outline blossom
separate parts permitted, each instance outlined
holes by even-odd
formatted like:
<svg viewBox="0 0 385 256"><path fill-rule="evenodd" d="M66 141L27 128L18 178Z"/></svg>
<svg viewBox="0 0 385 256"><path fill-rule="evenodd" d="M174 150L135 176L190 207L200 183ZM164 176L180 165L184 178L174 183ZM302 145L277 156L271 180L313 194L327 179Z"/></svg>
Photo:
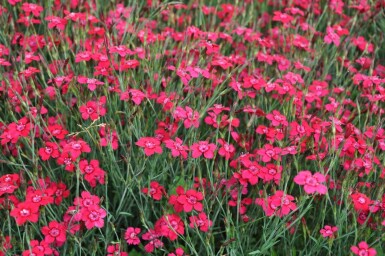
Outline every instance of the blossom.
<svg viewBox="0 0 385 256"><path fill-rule="evenodd" d="M105 116L106 112L106 110L102 105L95 101L89 101L84 105L80 106L79 110L83 119L86 120L90 118L93 121L97 119L101 116Z"/></svg>
<svg viewBox="0 0 385 256"><path fill-rule="evenodd" d="M208 219L207 215L203 212L202 212L197 215L199 216L191 216L189 217L190 223L190 227L192 228L196 227L200 229L200 230L204 232L208 232L208 230L212 225L212 221Z"/></svg>
<svg viewBox="0 0 385 256"><path fill-rule="evenodd" d="M186 212L191 212L193 209L197 211L202 211L203 209L203 205L200 201L204 200L202 199L204 198L202 193L194 190L187 190L185 194L182 194L178 196L177 200L182 206L183 204L183 210Z"/></svg>
<svg viewBox="0 0 385 256"><path fill-rule="evenodd" d="M67 20L56 16L48 16L44 19L47 21L48 21L48 27L49 29L56 28L59 30L64 30L67 23Z"/></svg>
<svg viewBox="0 0 385 256"><path fill-rule="evenodd" d="M183 146L183 141L179 138L175 138L175 140L170 140L172 139L166 140L164 142L166 147L171 150L171 154L173 157L177 157L180 156L185 159L187 159L188 155L187 151L189 150L188 146L184 145Z"/></svg>
<svg viewBox="0 0 385 256"><path fill-rule="evenodd" d="M143 188L141 191L146 194L150 195L153 199L158 201L161 200L163 195L166 194L164 187L159 184L159 183L155 181L151 181L150 184L150 188Z"/></svg>
<svg viewBox="0 0 385 256"><path fill-rule="evenodd" d="M62 223L60 223L56 221L51 221L48 226L41 227L41 231L45 237L44 241L50 244L55 242L55 243L59 245L63 245L67 239L66 236L66 226Z"/></svg>
<svg viewBox="0 0 385 256"><path fill-rule="evenodd" d="M30 15L31 12L35 17L41 16L40 15L40 13L44 10L42 6L36 4L30 3L23 3L22 8L22 10L27 14L25 15Z"/></svg>
<svg viewBox="0 0 385 256"><path fill-rule="evenodd" d="M223 139L218 139L218 143L222 146L218 151L218 154L223 157L227 160L228 160L234 156L235 152L235 148L232 144L228 143Z"/></svg>
<svg viewBox="0 0 385 256"><path fill-rule="evenodd" d="M332 43L338 47L340 44L340 36L336 33L335 32L333 28L329 26L326 30L326 34L324 38L325 43L330 44Z"/></svg>
<svg viewBox="0 0 385 256"><path fill-rule="evenodd" d="M263 148L257 150L257 154L261 156L263 162L269 162L273 159L274 160L279 160L282 151L281 148L275 147L274 146L270 144L266 144Z"/></svg>
<svg viewBox="0 0 385 256"><path fill-rule="evenodd" d="M79 162L79 168L82 174L84 174L84 178L94 187L96 184L97 179L96 181L97 176L104 177L104 175L105 173L99 166L99 161L94 159L90 160L89 164L88 161L85 159L84 159ZM104 181L104 179L105 178L98 180L100 181ZM101 183L102 184L105 182Z"/></svg>
<svg viewBox="0 0 385 256"><path fill-rule="evenodd" d="M122 252L120 246L120 244L116 244L112 245L109 245L107 248L107 256L128 256L128 253L126 252Z"/></svg>
<svg viewBox="0 0 385 256"><path fill-rule="evenodd" d="M324 175L318 172L314 173L313 175L310 171L304 170L306 171L300 171L294 178L294 182L299 185L304 185L304 189L307 194L313 194L317 192L320 194L326 194L327 190L327 187L321 183L325 182L326 180Z"/></svg>
<svg viewBox="0 0 385 256"><path fill-rule="evenodd" d="M270 216L275 215L281 217L287 215L292 211L296 210L297 208L296 204L292 201L294 201L294 197L290 195L285 194L284 191L278 190L274 195L270 196L266 199L258 198L256 200L256 204L260 205L264 211L266 215L266 216Z"/></svg>
<svg viewBox="0 0 385 256"><path fill-rule="evenodd" d="M166 215L161 217L155 224L155 229L160 231L160 232L163 236L167 237L172 241L177 240L178 234L183 236L184 232L184 224L182 220L178 215L174 214L169 214L171 215Z"/></svg>
<svg viewBox="0 0 385 256"><path fill-rule="evenodd" d="M377 253L375 249L373 248L369 248L369 246L365 241L361 241L358 245L359 246L353 246L351 247L351 251L355 254L361 256L375 256Z"/></svg>
<svg viewBox="0 0 385 256"><path fill-rule="evenodd" d="M51 249L49 244L45 241L44 240L39 242L38 240L31 240L30 243L30 248L32 249L25 250L22 254L22 256L36 256L51 255L53 254L53 250ZM1 252L0 250L0 254L1 256Z"/></svg>
<svg viewBox="0 0 385 256"><path fill-rule="evenodd" d="M60 154L59 149L57 144L52 142L46 142L45 145L45 147L39 149L39 155L43 161L45 161L52 157L52 158L56 158L59 157Z"/></svg>
<svg viewBox="0 0 385 256"><path fill-rule="evenodd" d="M271 121L273 126L280 126L278 125L288 126L288 121L287 121L285 116L280 113L279 111L275 110L273 110L272 113L267 114L266 117L267 119Z"/></svg>
<svg viewBox="0 0 385 256"><path fill-rule="evenodd" d="M334 238L334 233L338 231L338 227L334 226L334 227L327 225L325 225L320 231L321 235L325 238L327 237L332 238Z"/></svg>
<svg viewBox="0 0 385 256"><path fill-rule="evenodd" d="M138 245L140 243L140 239L138 237L139 233L140 235L141 230L140 228L128 227L125 232L125 234L124 238L129 245Z"/></svg>
<svg viewBox="0 0 385 256"><path fill-rule="evenodd" d="M19 226L23 225L25 222L29 221L35 223L38 221L39 217L39 207L36 205L30 202L21 202L15 208L14 207L10 213L10 216L14 217L16 221L16 224Z"/></svg>
<svg viewBox="0 0 385 256"><path fill-rule="evenodd" d="M150 156L156 153L159 154L163 153L160 141L158 139L151 137L141 137L135 144L138 146L144 148L144 152L146 156Z"/></svg>
<svg viewBox="0 0 385 256"><path fill-rule="evenodd" d="M193 158L197 158L199 157L203 154L205 158L210 159L214 158L214 151L216 150L217 146L214 144L207 141L200 141L198 142L193 144L190 148L192 151L192 156Z"/></svg>
<svg viewBox="0 0 385 256"><path fill-rule="evenodd" d="M104 225L104 219L107 215L106 211L99 206L95 205L94 205L81 209L82 219L85 223L86 228L88 229L92 229L93 227L102 228Z"/></svg>
<svg viewBox="0 0 385 256"><path fill-rule="evenodd" d="M352 200L353 198L354 209L357 211L368 211L370 206L372 202L373 201L364 194L360 193L355 193L351 195Z"/></svg>
<svg viewBox="0 0 385 256"><path fill-rule="evenodd" d="M76 159L77 158L84 152L87 153L91 152L91 149L89 145L84 141L80 139L78 140L74 140L70 142L63 147L63 153L64 153L68 152L71 156L72 157Z"/></svg>

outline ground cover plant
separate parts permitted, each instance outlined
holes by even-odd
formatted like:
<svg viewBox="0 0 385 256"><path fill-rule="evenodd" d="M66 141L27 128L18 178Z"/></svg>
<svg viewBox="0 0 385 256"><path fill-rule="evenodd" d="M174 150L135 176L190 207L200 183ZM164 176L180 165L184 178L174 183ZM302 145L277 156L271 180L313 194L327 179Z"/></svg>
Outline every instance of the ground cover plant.
<svg viewBox="0 0 385 256"><path fill-rule="evenodd" d="M385 205L385 41L385 0L292 0L196 1L76 0L66 1L0 0L0 255L42 256L47 255L169 255L356 255L365 256L384 255Z"/></svg>

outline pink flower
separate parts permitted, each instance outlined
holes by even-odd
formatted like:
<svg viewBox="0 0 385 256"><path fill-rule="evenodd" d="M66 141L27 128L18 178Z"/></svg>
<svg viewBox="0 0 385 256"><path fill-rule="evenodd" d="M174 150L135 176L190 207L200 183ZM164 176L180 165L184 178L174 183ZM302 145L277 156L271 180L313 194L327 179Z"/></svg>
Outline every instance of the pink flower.
<svg viewBox="0 0 385 256"><path fill-rule="evenodd" d="M340 36L336 33L332 27L327 27L326 34L324 38L325 43L329 44L333 43L338 47L340 44Z"/></svg>
<svg viewBox="0 0 385 256"><path fill-rule="evenodd" d="M190 223L190 227L192 228L196 227L200 229L200 230L204 232L208 232L208 230L212 225L212 221L208 219L206 214L203 212L202 212L197 215L199 216L191 216L189 217Z"/></svg>
<svg viewBox="0 0 385 256"><path fill-rule="evenodd" d="M283 191L279 190L274 194L274 195L267 198L268 199L258 198L256 200L256 204L260 205L264 211L266 215L266 216L270 216L275 215L281 217L287 215L292 211L296 210L297 208L296 204L291 201L294 201L294 197L290 195L286 195Z"/></svg>
<svg viewBox="0 0 385 256"><path fill-rule="evenodd" d="M216 145L207 141L201 141L197 143L194 143L191 147L192 152L192 156L193 158L197 158L201 156L203 154L205 158L210 159L214 158L214 152L216 149Z"/></svg>
<svg viewBox="0 0 385 256"><path fill-rule="evenodd" d="M162 151L161 143L158 139L151 137L141 137L137 143L136 141L136 145L140 147L144 148L144 153L147 155L145 156L150 156L156 153L159 154L160 154L164 151Z"/></svg>
<svg viewBox="0 0 385 256"><path fill-rule="evenodd" d="M43 235L45 235L45 242L49 243L50 244L55 242L59 245L63 245L67 239L66 236L66 228L64 224L56 221L51 221L48 226L46 226L42 227L41 232L42 230Z"/></svg>
<svg viewBox="0 0 385 256"><path fill-rule="evenodd" d="M274 160L278 160L280 159L281 151L282 151L281 148L275 147L273 145L267 144L265 146L257 151L257 154L261 156L263 162L269 162L273 159Z"/></svg>
<svg viewBox="0 0 385 256"><path fill-rule="evenodd" d="M313 175L310 171L305 170L298 173L294 178L294 182L299 185L304 185L304 189L307 194L313 194L317 192L320 194L326 194L327 192L327 187L321 183L325 182L326 180L324 175L318 172Z"/></svg>
<svg viewBox="0 0 385 256"><path fill-rule="evenodd" d="M140 240L137 235L141 232L141 230L140 228L128 227L125 232L125 236L124 237L126 241L129 245L138 245L140 242Z"/></svg>
<svg viewBox="0 0 385 256"><path fill-rule="evenodd" d="M275 110L273 110L272 113L267 114L266 117L267 119L271 121L273 126L278 126L282 124L284 126L288 126L288 121L287 121L285 116L280 113L279 111Z"/></svg>
<svg viewBox="0 0 385 256"><path fill-rule="evenodd" d="M375 256L377 253L375 249L373 248L369 248L368 244L364 241L362 241L358 244L358 248L357 246L353 246L351 247L351 251L355 254L361 256Z"/></svg>
<svg viewBox="0 0 385 256"><path fill-rule="evenodd" d="M188 155L187 151L189 150L188 146L184 145L182 140L178 138L175 138L175 141L170 139L169 140L165 140L164 142L167 148L171 150L171 153L173 157L177 157L180 156L184 158L185 159L187 159Z"/></svg>
<svg viewBox="0 0 385 256"><path fill-rule="evenodd" d="M334 233L338 231L338 227L334 226L334 227L327 225L325 225L323 229L320 230L321 235L325 238L327 237L332 238L334 238Z"/></svg>
<svg viewBox="0 0 385 256"><path fill-rule="evenodd" d="M178 215L174 214L169 214L171 215L166 215L161 217L155 224L155 230L159 231L163 236L167 237L172 241L176 240L178 238L178 234L183 236L184 232L184 223L182 220Z"/></svg>
<svg viewBox="0 0 385 256"><path fill-rule="evenodd" d="M184 194L179 195L177 199L178 203L181 203L179 204L183 205L183 210L186 212L191 212L193 209L197 211L202 211L203 209L203 205L200 201L204 200L202 199L204 198L202 193L191 189L192 190L189 190Z"/></svg>
<svg viewBox="0 0 385 256"><path fill-rule="evenodd" d="M93 205L86 208L82 208L81 212L82 216L82 219L85 223L86 228L88 229L92 229L93 227L102 228L104 225L104 218L105 218L107 214L105 210L101 208L97 205Z"/></svg>
<svg viewBox="0 0 385 256"><path fill-rule="evenodd" d="M222 146L219 150L218 153L220 156L225 157L226 160L228 160L234 156L235 152L235 147L231 144L227 143L224 139L218 139L218 143Z"/></svg>

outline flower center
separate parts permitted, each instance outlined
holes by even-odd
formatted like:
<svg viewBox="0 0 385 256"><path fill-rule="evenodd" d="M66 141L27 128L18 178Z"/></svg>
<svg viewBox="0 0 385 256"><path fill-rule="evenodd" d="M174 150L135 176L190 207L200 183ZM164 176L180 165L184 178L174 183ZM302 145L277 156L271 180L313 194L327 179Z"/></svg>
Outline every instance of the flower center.
<svg viewBox="0 0 385 256"><path fill-rule="evenodd" d="M99 218L99 213L94 211L89 214L89 218L94 221L98 220Z"/></svg>
<svg viewBox="0 0 385 256"><path fill-rule="evenodd" d="M199 151L204 152L206 152L208 150L208 146L206 145L200 145L199 147Z"/></svg>
<svg viewBox="0 0 385 256"><path fill-rule="evenodd" d="M51 236L56 237L60 234L60 231L56 228L54 228L50 230L49 233Z"/></svg>
<svg viewBox="0 0 385 256"><path fill-rule="evenodd" d="M43 198L39 195L35 195L32 199L33 202L36 203L41 201L42 199Z"/></svg>
<svg viewBox="0 0 385 256"><path fill-rule="evenodd" d="M192 196L188 196L190 197L187 197L187 202L191 204L195 204L197 201L196 197Z"/></svg>
<svg viewBox="0 0 385 256"><path fill-rule="evenodd" d="M146 142L145 147L146 145L146 147L151 149L155 147L155 144L152 142Z"/></svg>
<svg viewBox="0 0 385 256"><path fill-rule="evenodd" d="M311 186L316 186L317 185L317 181L312 177L308 177L306 180L306 184L307 184Z"/></svg>
<svg viewBox="0 0 385 256"><path fill-rule="evenodd" d="M81 145L79 143L75 143L72 145L72 149L76 150L80 150L81 149Z"/></svg>
<svg viewBox="0 0 385 256"><path fill-rule="evenodd" d="M30 214L30 210L26 209L22 209L20 212L20 215L24 217L27 216L31 215Z"/></svg>
<svg viewBox="0 0 385 256"><path fill-rule="evenodd" d="M267 150L266 152L266 156L267 155L271 157L275 155L275 152L272 150Z"/></svg>
<svg viewBox="0 0 385 256"><path fill-rule="evenodd" d="M93 166L89 165L85 167L85 172L88 173L88 174L93 172L94 170Z"/></svg>

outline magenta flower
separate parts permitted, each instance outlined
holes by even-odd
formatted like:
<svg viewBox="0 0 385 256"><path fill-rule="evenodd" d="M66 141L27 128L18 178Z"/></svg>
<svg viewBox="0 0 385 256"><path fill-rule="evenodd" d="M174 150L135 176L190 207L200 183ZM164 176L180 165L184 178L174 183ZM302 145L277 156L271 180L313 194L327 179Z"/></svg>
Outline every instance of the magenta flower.
<svg viewBox="0 0 385 256"><path fill-rule="evenodd" d="M298 173L296 177L294 178L294 182L299 185L304 185L304 189L307 194L313 194L317 192L320 194L326 194L327 190L327 187L321 183L325 182L326 180L324 175L318 172L313 175L310 171L305 170Z"/></svg>

